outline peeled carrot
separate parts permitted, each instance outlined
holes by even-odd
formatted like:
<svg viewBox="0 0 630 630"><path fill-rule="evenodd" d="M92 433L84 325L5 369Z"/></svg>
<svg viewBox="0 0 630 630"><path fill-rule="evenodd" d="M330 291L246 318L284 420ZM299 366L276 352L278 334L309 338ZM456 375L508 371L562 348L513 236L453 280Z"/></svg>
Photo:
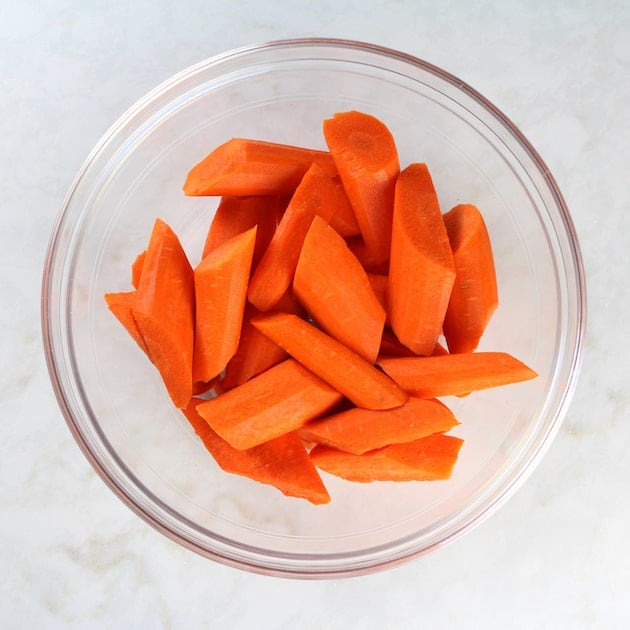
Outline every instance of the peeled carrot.
<svg viewBox="0 0 630 630"><path fill-rule="evenodd" d="M388 291L388 310L391 326L400 341L419 355L431 355L441 330L455 276L455 270L448 237L431 177L426 164L412 164L401 172L396 184L392 230L392 239Z"/></svg>
<svg viewBox="0 0 630 630"><path fill-rule="evenodd" d="M406 346L401 343L390 328L385 328L383 332L379 354L377 361L384 357L413 357L418 356Z"/></svg>
<svg viewBox="0 0 630 630"><path fill-rule="evenodd" d="M383 262L389 258L394 187L400 168L398 154L393 137L385 124L373 116L357 111L351 111L336 114L331 118L324 121L323 129L326 142L333 158L349 199L366 245L377 262Z"/></svg>
<svg viewBox="0 0 630 630"><path fill-rule="evenodd" d="M316 163L331 174L335 172L334 162L328 152L252 139L234 138L215 149L189 171L183 189L185 194L191 196L218 195L237 196L292 194L311 164Z"/></svg>
<svg viewBox="0 0 630 630"><path fill-rule="evenodd" d="M347 204L346 195L337 178L322 169L314 163L304 176L292 197L279 223L276 231L252 276L248 291L248 300L261 311L267 311L271 309L291 285L294 273L304 238L314 217L319 214L327 223L340 205Z"/></svg>
<svg viewBox="0 0 630 630"><path fill-rule="evenodd" d="M388 274L389 266L389 260L383 261L378 260L367 247L362 237L358 236L353 236L346 239L347 244L349 248L362 265L366 272L375 274L386 275Z"/></svg>
<svg viewBox="0 0 630 630"><path fill-rule="evenodd" d="M374 293L369 278L359 262L348 248L343 238L319 216L315 216L304 240L295 272L293 287L295 295L321 328L344 345L371 363L375 362L379 350L386 314Z"/></svg>
<svg viewBox="0 0 630 630"><path fill-rule="evenodd" d="M197 411L217 433L233 447L241 450L253 447L297 429L305 423L330 410L342 400L342 395L296 361L288 359L263 372L239 386L225 392L219 396L197 405Z"/></svg>
<svg viewBox="0 0 630 630"><path fill-rule="evenodd" d="M149 351L133 316L132 311L136 301L136 291L130 291L128 292L106 293L105 298L107 305L110 310L124 327L141 349L148 355Z"/></svg>
<svg viewBox="0 0 630 630"><path fill-rule="evenodd" d="M445 480L450 478L463 441L459 438L438 433L406 443L388 445L359 455L342 451L328 446L318 445L313 448L310 454L311 459L315 466L333 475L355 482L392 481L426 481Z"/></svg>
<svg viewBox="0 0 630 630"><path fill-rule="evenodd" d="M196 411L196 406L203 401L193 398L184 413L194 430L216 462L224 471L247 477L261 483L272 485L286 495L306 499L314 504L324 504L330 502L330 497L317 471L309 457L299 437L295 432L291 432L257 446L244 450L235 449L212 430L208 424Z"/></svg>
<svg viewBox="0 0 630 630"><path fill-rule="evenodd" d="M344 238L348 237L359 236L361 232L352 208L348 200L348 203L339 205L336 210L330 221L330 225L334 228L337 233ZM341 181L338 175L336 177Z"/></svg>
<svg viewBox="0 0 630 630"><path fill-rule="evenodd" d="M378 363L382 369L406 391L416 396L427 398L464 394L478 390L511 384L536 378L537 373L508 353L500 352L477 352L461 354L448 354L440 356L401 358L379 358Z"/></svg>
<svg viewBox="0 0 630 630"><path fill-rule="evenodd" d="M356 407L309 422L298 431L302 439L328 446L352 453L359 454L391 444L409 442L434 433L445 432L456 426L458 422L452 412L440 401L412 397L403 405L394 409L377 411L363 409Z"/></svg>
<svg viewBox="0 0 630 630"><path fill-rule="evenodd" d="M147 250L132 311L138 330L146 345L149 356L159 371L169 394L176 406L182 408L187 405L192 395L192 364L195 312L195 299L193 271L179 240L170 227L158 218L154 225Z"/></svg>
<svg viewBox="0 0 630 630"><path fill-rule="evenodd" d="M137 256L132 265L131 272L131 281L134 288L137 289L139 285L140 278L142 270L146 256L146 249Z"/></svg>
<svg viewBox="0 0 630 630"><path fill-rule="evenodd" d="M496 274L490 240L483 216L474 205L462 204L456 206L444 215L444 221L452 249L456 275L444 321L444 333L450 352L456 353L471 352L476 349L491 317L498 305Z"/></svg>
<svg viewBox="0 0 630 630"><path fill-rule="evenodd" d="M302 319L292 314L271 313L252 318L252 323L262 332L274 341L298 361L348 398L358 406L370 409L385 409L397 407L405 403L409 397L388 377L364 359L336 340Z"/></svg>
<svg viewBox="0 0 630 630"><path fill-rule="evenodd" d="M246 294L257 230L256 226L246 232L238 234L211 251L194 270L194 279L196 299L196 313L193 366L193 380L198 381L208 381L220 374L236 351L238 346L246 298Z"/></svg>
<svg viewBox="0 0 630 630"><path fill-rule="evenodd" d="M212 221L205 240L202 256L203 259L214 249L232 237L247 231L255 226L257 227L255 246L252 261L252 269L256 266L267 247L275 231L279 218L284 207L282 198L275 196L254 196L250 197L223 197L220 202Z"/></svg>

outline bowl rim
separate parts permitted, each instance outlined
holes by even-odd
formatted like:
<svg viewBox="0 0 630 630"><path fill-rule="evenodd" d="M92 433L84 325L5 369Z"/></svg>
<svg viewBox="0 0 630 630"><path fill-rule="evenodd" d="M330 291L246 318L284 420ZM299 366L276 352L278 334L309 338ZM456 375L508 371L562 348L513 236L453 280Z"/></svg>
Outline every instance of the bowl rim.
<svg viewBox="0 0 630 630"><path fill-rule="evenodd" d="M185 68L159 84L130 106L106 131L92 149L70 184L52 228L43 268L40 309L41 327L46 364L55 396L66 423L76 443L94 470L116 496L139 517L169 539L198 554L226 565L260 574L289 578L327 579L363 575L403 564L453 542L488 518L516 492L539 463L560 427L575 391L583 358L583 349L586 330L587 304L585 270L576 230L564 198L554 177L538 152L515 124L487 98L468 84L449 72L421 58L384 46L352 39L316 37L271 40L231 49L209 57ZM238 558L202 547L169 528L130 497L104 467L91 449L75 422L57 368L58 360L54 357L51 324L48 316L51 300L52 269L63 221L74 192L103 148L136 114L140 112L160 94L204 69L237 57L275 48L297 48L314 47L360 50L381 57L388 57L428 72L447 82L479 104L498 120L520 145L536 166L555 202L570 248L570 257L575 275L576 309L576 337L570 360L569 377L557 405L555 416L544 434L537 436L537 445L531 456L496 496L472 517L435 543L400 556L362 565L309 570L302 567L285 566L280 568Z"/></svg>

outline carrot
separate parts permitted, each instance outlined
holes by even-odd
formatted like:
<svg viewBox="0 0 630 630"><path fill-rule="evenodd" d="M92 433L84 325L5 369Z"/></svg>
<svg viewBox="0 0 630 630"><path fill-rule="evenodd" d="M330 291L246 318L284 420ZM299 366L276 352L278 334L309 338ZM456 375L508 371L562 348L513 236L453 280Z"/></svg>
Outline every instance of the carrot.
<svg viewBox="0 0 630 630"><path fill-rule="evenodd" d="M236 351L238 346L246 298L247 287L256 237L257 227L255 226L246 232L238 234L211 251L194 270L194 280L196 299L196 314L193 369L193 380L198 381L208 381L220 374Z"/></svg>
<svg viewBox="0 0 630 630"><path fill-rule="evenodd" d="M347 237L360 236L361 232L352 208L349 201L347 203L339 205L336 210L330 221L330 224L340 236L345 238ZM336 177L341 183L341 181L338 175Z"/></svg>
<svg viewBox="0 0 630 630"><path fill-rule="evenodd" d="M291 285L303 241L314 216L319 215L328 223L340 205L347 203L345 192L336 178L313 164L304 176L291 199L279 223L276 231L251 278L248 291L248 300L261 311L267 311L271 309Z"/></svg>
<svg viewBox="0 0 630 630"><path fill-rule="evenodd" d="M372 253L368 249L362 237L358 236L353 236L346 239L346 242L349 248L362 265L366 272L383 275L387 275L389 268L389 260L381 261L374 257Z"/></svg>
<svg viewBox="0 0 630 630"><path fill-rule="evenodd" d="M331 174L335 172L334 162L328 152L252 139L234 138L215 149L191 169L187 175L183 188L185 194L191 196L223 195L240 196L291 194L313 162Z"/></svg>
<svg viewBox="0 0 630 630"><path fill-rule="evenodd" d="M390 328L385 328L383 332L379 354L377 361L384 357L413 357L418 356L406 346L401 343Z"/></svg>
<svg viewBox="0 0 630 630"><path fill-rule="evenodd" d="M359 455L346 452L323 445L316 445L309 454L315 466L329 473L347 480L359 482L388 481L424 481L445 480L450 478L463 441L459 438L438 433L406 443L388 445Z"/></svg>
<svg viewBox="0 0 630 630"><path fill-rule="evenodd" d="M392 380L365 360L345 346L307 322L292 314L272 313L252 318L252 324L274 341L298 361L348 398L358 406L370 409L385 409L397 407L406 402L409 397Z"/></svg>
<svg viewBox="0 0 630 630"><path fill-rule="evenodd" d="M400 341L419 355L431 355L441 330L455 276L454 264L447 233L441 213L438 200L428 168L423 164L412 164L402 171L396 184L392 230L392 239L388 291L388 310L391 326Z"/></svg>
<svg viewBox="0 0 630 630"><path fill-rule="evenodd" d="M448 354L440 356L401 358L379 358L378 363L383 370L406 391L416 396L427 398L464 394L474 391L534 379L538 374L508 353L500 352L478 352L461 354Z"/></svg>
<svg viewBox="0 0 630 630"><path fill-rule="evenodd" d="M132 265L131 272L131 278L132 286L136 289L138 288L141 274L144 263L146 256L146 249L137 256Z"/></svg>
<svg viewBox="0 0 630 630"><path fill-rule="evenodd" d="M118 320L124 327L141 349L148 355L149 351L133 316L132 311L136 301L136 290L127 292L105 293L105 299L108 307Z"/></svg>
<svg viewBox="0 0 630 630"><path fill-rule="evenodd" d="M391 230L391 222L395 182L400 169L398 154L393 137L385 124L373 116L355 111L350 111L336 114L331 118L324 121L323 128L325 139L339 173L367 247L377 262L383 262L389 258Z"/></svg>
<svg viewBox="0 0 630 630"><path fill-rule="evenodd" d="M254 196L252 197L223 197L220 202L212 221L205 240L202 256L203 259L215 248L236 235L247 231L257 225L255 246L252 261L252 270L256 266L267 247L275 231L283 206L282 198L275 196Z"/></svg>
<svg viewBox="0 0 630 630"><path fill-rule="evenodd" d="M182 408L187 405L192 395L192 370L195 306L193 271L177 236L164 221L157 219L153 227L132 309L132 315L148 350L148 355L159 371L169 394L176 406Z"/></svg>
<svg viewBox="0 0 630 630"><path fill-rule="evenodd" d="M304 240L294 275L293 288L295 295L321 328L334 338L371 363L375 362L378 353L386 315L373 290L366 272L348 248L343 238L319 216L315 216Z"/></svg>
<svg viewBox="0 0 630 630"><path fill-rule="evenodd" d="M475 351L491 317L498 305L497 283L491 244L485 222L478 208L468 203L455 206L443 216L453 255L456 275L444 321L444 333L450 352L457 353Z"/></svg>
<svg viewBox="0 0 630 630"><path fill-rule="evenodd" d="M342 399L342 395L296 361L288 359L263 372L239 386L227 391L215 398L199 404L196 408L200 416L206 420L210 427L232 446L240 450L247 449L295 430L307 422L330 410Z"/></svg>
<svg viewBox="0 0 630 630"><path fill-rule="evenodd" d="M203 401L193 398L184 413L194 430L216 462L224 471L247 477L261 483L272 485L286 495L306 499L314 504L324 504L330 502L330 497L316 469L310 459L298 435L292 432L246 450L235 449L212 430L208 424L198 413L195 407Z"/></svg>
<svg viewBox="0 0 630 630"><path fill-rule="evenodd" d="M352 453L359 454L391 444L408 442L439 432L446 432L458 424L452 412L439 401L412 397L403 405L395 409L378 411L362 409L357 407L307 423L299 431L299 435L303 439Z"/></svg>

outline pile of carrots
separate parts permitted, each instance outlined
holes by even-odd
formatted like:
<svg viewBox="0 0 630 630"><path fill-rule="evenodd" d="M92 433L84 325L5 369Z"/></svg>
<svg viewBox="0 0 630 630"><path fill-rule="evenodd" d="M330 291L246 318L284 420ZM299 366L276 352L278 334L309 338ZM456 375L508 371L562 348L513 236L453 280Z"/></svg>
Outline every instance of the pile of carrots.
<svg viewBox="0 0 630 630"><path fill-rule="evenodd" d="M221 469L275 486L285 494L321 504L331 501L319 470L357 482L449 479L463 441L446 433L460 423L440 398L532 379L537 373L507 353L475 351L499 300L491 245L484 220L477 207L465 203L442 213L428 167L418 162L401 169L393 136L384 123L365 112L339 112L322 124L328 152L237 137L218 147L190 170L183 188L186 195L221 197L210 225L199 262L194 269L175 232L157 218L146 250L131 264L132 291L105 294L107 305L159 371L174 405L180 408Z"/></svg>

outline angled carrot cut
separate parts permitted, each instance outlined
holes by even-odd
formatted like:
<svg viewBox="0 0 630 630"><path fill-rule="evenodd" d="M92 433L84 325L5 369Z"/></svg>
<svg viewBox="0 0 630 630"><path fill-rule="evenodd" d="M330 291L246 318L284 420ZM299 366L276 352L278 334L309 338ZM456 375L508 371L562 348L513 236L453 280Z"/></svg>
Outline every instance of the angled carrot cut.
<svg viewBox="0 0 630 630"><path fill-rule="evenodd" d="M194 270L194 280L196 300L196 311L193 368L193 380L198 381L208 381L220 374L237 350L240 336L246 299L246 295L256 237L256 226L246 232L238 234L211 251Z"/></svg>
<svg viewBox="0 0 630 630"><path fill-rule="evenodd" d="M293 287L295 295L321 328L334 338L371 363L375 362L379 349L386 315L384 309L374 293L369 278L359 262L348 248L343 238L320 217L315 216L304 240L295 272Z"/></svg>
<svg viewBox="0 0 630 630"><path fill-rule="evenodd" d="M341 343L302 319L292 314L271 313L252 318L252 323L262 332L278 344L295 359L347 397L356 405L369 409L388 409L403 405L410 397L386 375Z"/></svg>
<svg viewBox="0 0 630 630"><path fill-rule="evenodd" d="M248 290L248 300L260 311L269 311L285 293L291 284L303 242L313 218L318 214L328 223L339 205L347 203L345 192L335 177L314 163L304 176L291 199L279 223L276 231L252 276Z"/></svg>
<svg viewBox="0 0 630 630"><path fill-rule="evenodd" d="M143 267L146 256L146 249L139 254L137 256L132 264L131 271L131 278L132 286L136 289L138 288Z"/></svg>
<svg viewBox="0 0 630 630"><path fill-rule="evenodd" d="M376 481L428 481L445 480L450 478L463 442L460 438L438 433L406 443L388 445L359 455L322 445L316 445L309 454L315 466L331 474L350 481L366 483Z"/></svg>
<svg viewBox="0 0 630 630"><path fill-rule="evenodd" d="M132 311L136 301L136 291L109 293L105 293L105 299L109 309L115 316L142 350L148 355L149 351L133 316Z"/></svg>
<svg viewBox="0 0 630 630"><path fill-rule="evenodd" d="M502 352L478 352L459 354L446 354L441 356L400 358L379 358L378 365L406 391L416 396L427 398L466 394L470 392L529 380L536 377L537 373L510 354Z"/></svg>
<svg viewBox="0 0 630 630"><path fill-rule="evenodd" d="M225 392L219 396L197 405L197 412L206 420L210 427L232 446L240 450L247 449L295 430L307 422L330 410L343 399L341 394L293 359L287 359L239 386Z"/></svg>
<svg viewBox="0 0 630 630"><path fill-rule="evenodd" d="M199 438L220 467L227 472L247 477L258 482L274 486L284 494L288 496L303 498L314 504L324 504L330 502L330 497L317 471L304 448L303 443L295 432L291 432L249 449L243 450L235 449L219 436L197 412L196 406L203 401L193 398L184 413Z"/></svg>
<svg viewBox="0 0 630 630"><path fill-rule="evenodd" d="M431 176L425 164L412 164L401 172L396 184L392 230L392 237L388 292L388 313L391 326L399 340L418 355L431 355L441 330L455 276L455 270L449 241Z"/></svg>
<svg viewBox="0 0 630 630"><path fill-rule="evenodd" d="M362 235L367 247L377 263L386 261L389 256L394 187L400 168L398 155L393 136L385 124L373 116L357 111L350 111L336 114L331 118L324 121L323 129L325 138L349 199Z"/></svg>
<svg viewBox="0 0 630 630"><path fill-rule="evenodd" d="M472 352L476 349L492 315L498 306L498 297L496 275L490 239L484 219L478 208L470 204L459 204L444 215L444 221L452 249L456 275L444 321L444 333L450 353Z"/></svg>
<svg viewBox="0 0 630 630"><path fill-rule="evenodd" d="M243 196L292 194L309 167L315 163L330 173L335 173L335 168L332 158L328 152L252 139L233 138L215 149L189 171L183 187L184 193L190 196Z"/></svg>
<svg viewBox="0 0 630 630"><path fill-rule="evenodd" d="M403 405L394 409L375 411L355 407L308 423L299 430L300 437L305 440L321 444L352 453L359 454L391 444L410 442L434 433L449 431L459 423L451 411L439 401L412 397Z"/></svg>

